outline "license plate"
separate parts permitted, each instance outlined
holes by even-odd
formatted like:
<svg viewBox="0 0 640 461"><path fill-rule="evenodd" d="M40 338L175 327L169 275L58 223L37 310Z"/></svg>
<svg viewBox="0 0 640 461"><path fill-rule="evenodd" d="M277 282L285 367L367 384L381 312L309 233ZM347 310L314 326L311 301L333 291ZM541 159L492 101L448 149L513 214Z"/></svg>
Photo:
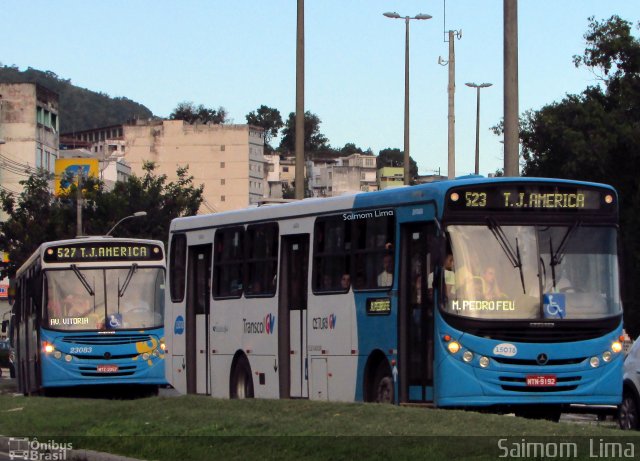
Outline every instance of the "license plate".
<svg viewBox="0 0 640 461"><path fill-rule="evenodd" d="M118 366L116 365L98 365L97 368L97 372L100 373L113 373L118 372Z"/></svg>
<svg viewBox="0 0 640 461"><path fill-rule="evenodd" d="M556 375L528 375L526 378L526 382L527 386L531 387L554 386L556 385Z"/></svg>

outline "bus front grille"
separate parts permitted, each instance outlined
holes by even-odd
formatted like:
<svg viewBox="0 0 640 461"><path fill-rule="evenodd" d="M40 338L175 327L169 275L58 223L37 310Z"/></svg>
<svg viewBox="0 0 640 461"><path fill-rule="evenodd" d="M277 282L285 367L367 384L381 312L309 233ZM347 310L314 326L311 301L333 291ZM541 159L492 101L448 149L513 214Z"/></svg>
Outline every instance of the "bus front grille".
<svg viewBox="0 0 640 461"><path fill-rule="evenodd" d="M103 345L107 346L114 345L119 345L134 344L140 342L147 342L152 340L152 335L113 335L109 336L101 335L73 335L71 336L65 336L61 338L62 343L81 345Z"/></svg>

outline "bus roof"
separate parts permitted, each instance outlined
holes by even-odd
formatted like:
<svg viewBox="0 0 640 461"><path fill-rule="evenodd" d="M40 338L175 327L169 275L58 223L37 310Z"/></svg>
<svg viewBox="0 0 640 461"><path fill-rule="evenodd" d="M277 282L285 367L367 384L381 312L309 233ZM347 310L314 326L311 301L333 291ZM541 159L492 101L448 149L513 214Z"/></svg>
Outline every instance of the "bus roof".
<svg viewBox="0 0 640 461"><path fill-rule="evenodd" d="M469 175L450 180L439 181L412 186L406 186L372 192L365 192L325 198L307 198L302 200L265 206L253 206L243 209L195 216L175 218L172 222L170 228L170 233L201 228L206 228L281 218L337 212L363 208L392 206L413 203L423 200L443 201L448 190L454 187L473 185L508 183L532 183L567 184L610 189L615 194L615 190L612 186L598 183L550 178L524 177L502 177L486 178L481 176Z"/></svg>

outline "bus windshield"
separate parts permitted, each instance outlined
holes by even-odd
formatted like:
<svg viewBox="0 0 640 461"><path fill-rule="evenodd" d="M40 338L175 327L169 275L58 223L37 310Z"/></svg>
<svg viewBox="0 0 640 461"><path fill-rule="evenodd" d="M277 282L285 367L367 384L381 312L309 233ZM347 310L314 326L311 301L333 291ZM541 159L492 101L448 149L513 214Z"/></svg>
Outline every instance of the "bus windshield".
<svg viewBox="0 0 640 461"><path fill-rule="evenodd" d="M597 319L621 314L621 306L618 278L616 232L614 228L582 225L578 220L572 224L552 226L504 225L490 219L486 225L449 225L448 229L454 261L455 285L442 292L450 294L443 304L445 311L456 315L481 319L553 319L558 320Z"/></svg>
<svg viewBox="0 0 640 461"><path fill-rule="evenodd" d="M163 326L164 304L164 270L160 268L141 268L134 264L126 268L92 269L79 268L74 265L71 270L52 270L46 271L45 285L46 327L63 330L97 330L150 328Z"/></svg>

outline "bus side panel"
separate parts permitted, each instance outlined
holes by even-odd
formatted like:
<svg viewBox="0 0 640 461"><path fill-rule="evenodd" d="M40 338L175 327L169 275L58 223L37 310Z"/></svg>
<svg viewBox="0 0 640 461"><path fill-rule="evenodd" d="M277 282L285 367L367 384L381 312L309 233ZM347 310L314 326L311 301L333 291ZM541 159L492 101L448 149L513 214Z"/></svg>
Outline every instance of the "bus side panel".
<svg viewBox="0 0 640 461"><path fill-rule="evenodd" d="M355 293L358 346L358 370L356 386L355 400L360 401L365 400L364 392L365 370L368 360L374 351L380 351L390 360L395 359L397 352L397 298L392 296L393 290L389 291L365 291ZM367 303L375 300L382 303L389 303L389 312L384 314L378 313L367 313ZM394 279L394 286L398 283Z"/></svg>
<svg viewBox="0 0 640 461"><path fill-rule="evenodd" d="M338 401L353 401L356 389L357 357L356 353L358 344L355 317L355 303L352 291L350 291L344 294L320 295L310 295L308 306L308 348L311 364L317 365L310 367L310 380L311 386L310 399L314 399ZM325 364L318 360L325 359Z"/></svg>
<svg viewBox="0 0 640 461"><path fill-rule="evenodd" d="M277 329L277 297L266 297L264 298L245 298L222 300L213 300L211 306L210 344L211 382L211 395L217 398L229 398L230 378L233 359L237 354L244 354L249 361L254 383L255 398L278 398Z"/></svg>
<svg viewBox="0 0 640 461"><path fill-rule="evenodd" d="M179 393L186 393L186 384L185 341L184 337L185 331L185 320L184 303L179 303L175 304L171 302L169 290L166 290L167 296L165 314L165 337L168 351L166 355L167 360L165 366L166 378L169 384L175 388Z"/></svg>

